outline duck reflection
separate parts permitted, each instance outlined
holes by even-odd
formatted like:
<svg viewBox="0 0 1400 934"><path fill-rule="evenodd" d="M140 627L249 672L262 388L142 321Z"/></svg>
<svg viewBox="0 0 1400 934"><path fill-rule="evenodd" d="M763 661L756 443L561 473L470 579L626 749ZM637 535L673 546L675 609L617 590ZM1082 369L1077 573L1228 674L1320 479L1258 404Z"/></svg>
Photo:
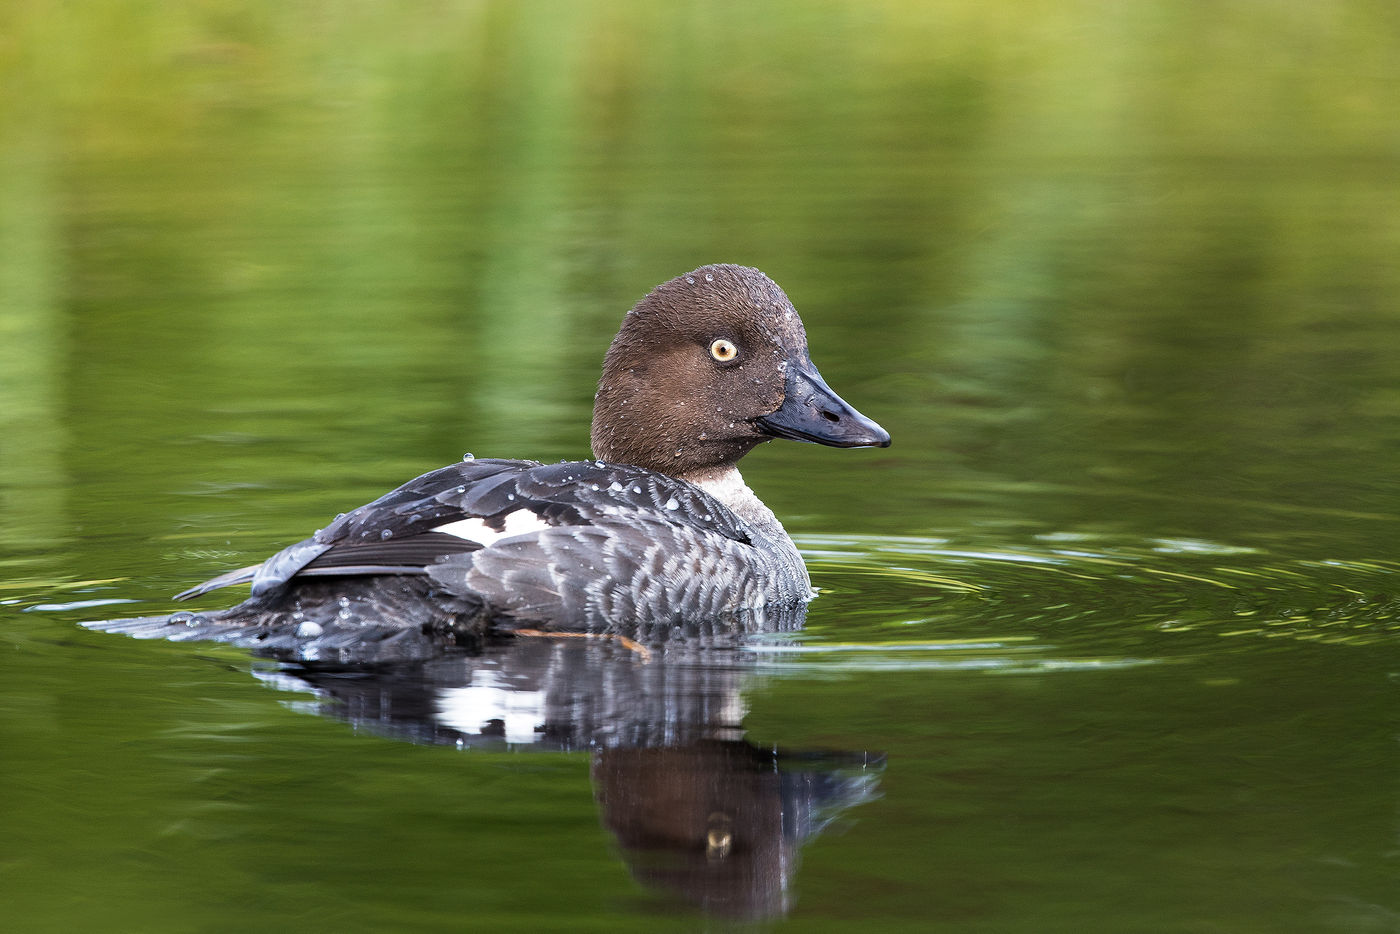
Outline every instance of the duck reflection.
<svg viewBox="0 0 1400 934"><path fill-rule="evenodd" d="M800 847L844 811L875 796L883 759L863 752L793 751L757 746L745 738L743 686L754 678L754 653L743 648L741 632L690 629L652 646L649 658L616 641L600 639L512 638L406 665L345 669L297 665L259 673L278 687L315 692L317 711L366 729L414 742L477 748L566 750L592 753L591 776L603 826L613 834L635 879L724 918L756 919L781 915L787 910Z"/></svg>
<svg viewBox="0 0 1400 934"><path fill-rule="evenodd" d="M862 754L816 753L795 754L759 748L743 740L714 739L669 747L609 749L595 753L591 772L604 826L616 837L634 877L645 884L668 891L713 914L754 920L783 914L789 906L789 894L801 844L824 828L838 813L873 796L880 762Z"/></svg>

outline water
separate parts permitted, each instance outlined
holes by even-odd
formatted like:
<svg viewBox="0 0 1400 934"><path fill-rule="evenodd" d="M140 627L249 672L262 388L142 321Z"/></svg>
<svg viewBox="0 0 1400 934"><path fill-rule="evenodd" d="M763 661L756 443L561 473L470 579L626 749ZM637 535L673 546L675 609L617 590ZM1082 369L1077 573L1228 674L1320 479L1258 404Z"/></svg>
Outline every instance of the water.
<svg viewBox="0 0 1400 934"><path fill-rule="evenodd" d="M0 328L0 921L10 930L695 930L750 916L795 931L873 924L889 930L1390 931L1400 927L1396 829L1400 399L1400 174L1397 22L1390 4L1010 7L889 3L443 5L425 12L254 3L22 5L0 15ZM790 527L822 591L799 631L643 660L618 645L533 643L390 675L322 677L286 670L227 645L141 642L80 630L79 619L167 611L174 591L264 556L426 468L478 456L583 457L597 365L623 311L654 284L711 260L759 265L785 287L807 324L815 360L833 388L892 432L888 451L840 451L776 442L745 460L745 477Z"/></svg>

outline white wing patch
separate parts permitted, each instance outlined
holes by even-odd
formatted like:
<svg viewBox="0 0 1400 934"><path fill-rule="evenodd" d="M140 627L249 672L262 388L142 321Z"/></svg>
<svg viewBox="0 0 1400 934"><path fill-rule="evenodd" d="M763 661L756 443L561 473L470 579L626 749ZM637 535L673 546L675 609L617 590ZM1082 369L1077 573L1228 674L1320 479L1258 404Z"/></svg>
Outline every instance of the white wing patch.
<svg viewBox="0 0 1400 934"><path fill-rule="evenodd" d="M518 509L503 516L503 529L498 531L487 524L486 520L479 518L463 519L435 527L432 531L451 535L487 546L503 538L540 531L549 528L549 524L539 516L529 509Z"/></svg>

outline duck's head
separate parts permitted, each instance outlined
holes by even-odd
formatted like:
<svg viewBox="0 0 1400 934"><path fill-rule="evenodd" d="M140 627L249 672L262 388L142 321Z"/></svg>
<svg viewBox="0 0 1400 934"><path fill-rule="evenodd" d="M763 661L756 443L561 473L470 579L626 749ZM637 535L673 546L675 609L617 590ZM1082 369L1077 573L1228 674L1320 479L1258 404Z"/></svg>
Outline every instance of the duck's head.
<svg viewBox="0 0 1400 934"><path fill-rule="evenodd" d="M782 289L758 269L722 264L704 266L658 286L629 312L608 351L594 407L592 438L593 455L604 461L637 465L679 477L696 477L733 465L757 444L777 437L841 447L889 446L889 433L849 405L827 386L811 360L802 322Z"/></svg>

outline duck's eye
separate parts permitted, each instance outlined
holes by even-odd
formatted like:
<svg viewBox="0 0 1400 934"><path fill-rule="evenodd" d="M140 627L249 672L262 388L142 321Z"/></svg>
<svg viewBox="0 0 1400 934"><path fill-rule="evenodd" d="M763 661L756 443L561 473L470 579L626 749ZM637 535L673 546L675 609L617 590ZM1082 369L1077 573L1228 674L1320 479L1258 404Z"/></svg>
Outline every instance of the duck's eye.
<svg viewBox="0 0 1400 934"><path fill-rule="evenodd" d="M729 362L736 358L738 354L738 349L734 343L726 339L720 338L712 342L709 348L710 355L717 361L722 362Z"/></svg>

